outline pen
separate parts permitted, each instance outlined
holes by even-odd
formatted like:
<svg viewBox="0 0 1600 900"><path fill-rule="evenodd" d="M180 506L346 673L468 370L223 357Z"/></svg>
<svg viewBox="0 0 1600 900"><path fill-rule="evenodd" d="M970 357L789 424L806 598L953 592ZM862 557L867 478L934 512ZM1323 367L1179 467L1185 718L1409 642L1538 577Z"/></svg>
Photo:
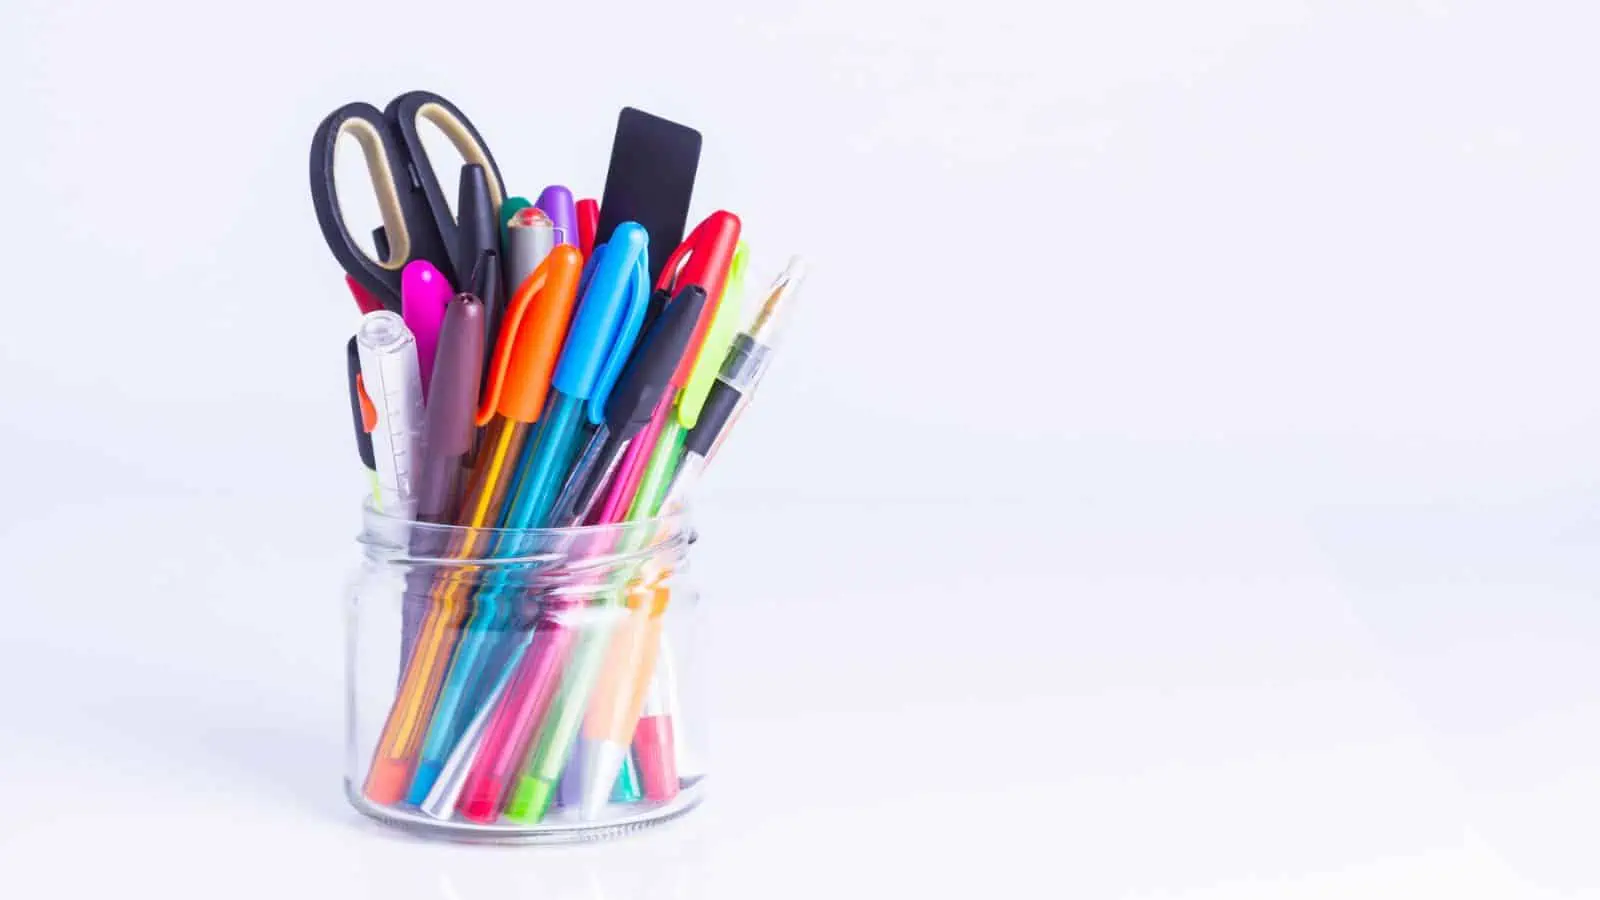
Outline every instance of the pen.
<svg viewBox="0 0 1600 900"><path fill-rule="evenodd" d="M596 659L598 666L586 711L582 715L582 731L571 754L580 787L580 816L592 820L601 812L625 761L642 709L659 645L661 620L671 593L663 582L671 573L657 570L625 588L623 595L628 612L614 625L609 636L594 632L601 649L587 659ZM653 453L626 519L635 522L655 517L668 482L675 456L671 453ZM575 661L568 678L585 677ZM575 714L570 722L557 720L576 733L578 724ZM574 692L582 692L581 684L573 683ZM648 799L670 799L670 795Z"/></svg>
<svg viewBox="0 0 1600 900"><path fill-rule="evenodd" d="M716 305L721 302L727 277L737 250L741 226L740 218L726 211L716 211L698 224L668 258L655 287L672 291L678 286L697 284L704 288L713 303L704 312L673 382L679 388L687 382L689 371L697 357Z"/></svg>
<svg viewBox="0 0 1600 900"><path fill-rule="evenodd" d="M599 202L591 197L577 201L576 210L579 243L579 247L586 259L591 255L594 244L599 221Z"/></svg>
<svg viewBox="0 0 1600 900"><path fill-rule="evenodd" d="M630 591L629 612L616 629L584 721L583 732L568 772L578 771L581 814L587 819L597 816L605 804L612 781L629 758L628 752L654 670L661 620L669 594L661 589L648 591L648 604ZM702 344L688 369L688 379L670 416L658 409L635 448L640 454L633 459L615 501L627 497L633 505L628 514L630 519L654 517L678 464L686 430L694 425L715 369L728 350L740 314L747 247L740 243L730 266L723 294ZM670 799L673 793L648 799ZM657 760L655 768L662 771L664 763Z"/></svg>
<svg viewBox="0 0 1600 900"><path fill-rule="evenodd" d="M490 290L479 293L480 286L477 282L484 276L480 270L485 252L500 253L500 222L496 200L486 170L482 165L469 163L461 167L457 207L457 245L452 248L458 278L464 282L463 289L472 291L485 306L486 347L496 347L504 309L503 287L496 276Z"/></svg>
<svg viewBox="0 0 1600 900"><path fill-rule="evenodd" d="M423 410L416 342L400 315L386 310L366 314L356 335L363 387L378 413L372 438L379 491L379 505L384 514L403 519L414 518L416 469L419 458Z"/></svg>
<svg viewBox="0 0 1600 900"><path fill-rule="evenodd" d="M803 258L795 256L776 279L751 325L735 337L716 378L708 393L699 419L684 441L684 457L664 504L664 512L674 512L681 508L723 439L755 391L770 364L784 318L805 278L807 267Z"/></svg>
<svg viewBox="0 0 1600 900"><path fill-rule="evenodd" d="M542 266L526 279L513 298L492 376L476 421L488 425L492 436L484 444L491 449L479 459L485 471L493 471L499 494L492 511L485 509L476 513L485 525L494 525L503 514L504 500L514 488L515 469L544 400L560 341L572 315L581 265L575 248L552 251ZM504 630L508 611L492 591L480 591L467 619L458 632L453 658L439 663L448 668L436 698L407 801L418 804L426 798L444 760L477 702L481 677L497 634ZM465 601L473 593L471 585L459 585L450 598ZM509 423L498 432L493 431L499 422ZM483 269L492 275L493 266Z"/></svg>
<svg viewBox="0 0 1600 900"><path fill-rule="evenodd" d="M425 405L424 453L418 495L418 521L448 525L456 520L461 486L466 474L464 464L472 445L485 341L483 304L471 294L462 294L447 303L439 330L435 372Z"/></svg>
<svg viewBox="0 0 1600 900"><path fill-rule="evenodd" d="M426 393L416 498L416 518L423 523L444 524L453 522L465 471L463 464L471 448L474 434L473 421L478 392L484 336L481 302L465 293L447 303L437 335L437 373ZM427 613L433 578L428 567L413 567L405 576L406 589L402 598L402 661L408 660ZM430 529L413 530L409 541L414 558L437 558L447 549L444 533ZM404 281L402 295L408 310L416 305L413 284ZM433 287L442 282L442 275L433 270ZM434 267L419 260L408 265Z"/></svg>
<svg viewBox="0 0 1600 900"><path fill-rule="evenodd" d="M421 385L425 397L429 389L445 308L451 299L452 289L445 277L433 264L423 260L413 260L402 269L401 284L402 318L416 339Z"/></svg>
<svg viewBox="0 0 1600 900"><path fill-rule="evenodd" d="M584 295L551 380L543 424L519 478L517 489L502 526L509 529L529 529L544 524L574 454L585 403L604 404L640 331L648 289L643 270L648 241L644 229L624 222L606 245L597 249Z"/></svg>
<svg viewBox="0 0 1600 900"><path fill-rule="evenodd" d="M526 677L520 662L534 633L530 630L520 638L502 666L494 684L461 734L434 778L432 787L419 805L422 812L436 819L448 819L454 815L473 763L482 747L489 724L495 721L513 678Z"/></svg>
<svg viewBox="0 0 1600 900"><path fill-rule="evenodd" d="M510 222L520 211L534 205L526 198L521 196L507 197L499 208L499 215L500 235L502 243L502 249L507 249L504 242L507 238L507 231Z"/></svg>
<svg viewBox="0 0 1600 900"><path fill-rule="evenodd" d="M612 434L621 435L620 444L625 447L631 434L644 425L657 397L665 393L669 374L675 367L705 300L704 291L695 285L684 289L663 314L641 337L604 406L606 416L591 446L609 445L601 433L609 428ZM550 633L571 630L562 616L552 616L538 626L541 632L535 655L557 659L536 658L530 665L530 672L514 691L530 708L519 716L508 715L510 721L497 734L514 733L521 736L508 746L496 780L483 782L490 797L478 799L474 815L492 817L499 801L499 789L514 772L509 770L521 759L532 724L516 725L538 721L559 673L560 663L571 643L571 635ZM450 809L461 792L458 787L440 792L428 801L437 809ZM588 511L560 513L561 500L552 521L559 525L579 524ZM468 739L465 733L452 753L453 760ZM499 736L501 746L512 739ZM521 648L516 653L519 662L525 650Z"/></svg>
<svg viewBox="0 0 1600 900"><path fill-rule="evenodd" d="M379 503L379 495L374 452L371 433L376 424L377 413L365 391L361 374L359 352L356 338L353 334L347 343L347 381L351 401L354 429L359 459L369 478L374 504Z"/></svg>
<svg viewBox="0 0 1600 900"><path fill-rule="evenodd" d="M668 382L667 392L623 458L612 485L608 505L620 504L623 509L632 501L645 460L638 455L650 453L657 445L660 434L668 427L669 409L689 377L698 357L709 326L722 300L727 277L735 257L740 223L735 215L719 211L700 223L668 259L652 301L664 296L675 286L700 285L712 301L703 306L684 351ZM591 410L591 419L599 418Z"/></svg>
<svg viewBox="0 0 1600 900"><path fill-rule="evenodd" d="M597 623L578 639L565 672L506 809L506 816L519 821L540 821L549 808L573 745L608 643L608 630ZM663 490L676 462L677 446L682 442L682 427L669 412L677 391L686 382L714 314L714 303L703 306L684 354L669 381L666 396L662 397L650 419L625 453L601 516L608 516L634 497L634 486L653 472ZM741 221L733 214L720 210L705 218L667 259L656 287L670 291L674 286L700 285L709 297L720 300L737 247ZM635 515L652 516L660 496L650 498L646 513L636 497L628 514L630 521ZM602 781L598 776L585 780L591 785ZM671 434L664 441L657 438L665 432ZM642 464L648 452L652 464Z"/></svg>
<svg viewBox="0 0 1600 900"><path fill-rule="evenodd" d="M558 243L554 226L548 216L537 207L528 207L513 215L508 222L506 234L507 270L510 286L515 289L538 267Z"/></svg>
<svg viewBox="0 0 1600 900"><path fill-rule="evenodd" d="M346 273L345 281L358 307L363 314L380 310L385 308L382 302L352 276Z"/></svg>
<svg viewBox="0 0 1600 900"><path fill-rule="evenodd" d="M588 816L603 802L615 780L623 757L615 757L616 765L608 765L609 760L600 758L609 747L598 745L580 749L579 733L594 689L613 646L613 633L617 627L629 628L631 613L615 624L607 611L626 595L630 606L657 609L666 602L664 594L656 594L658 571L627 586L607 590L591 603L586 624L571 651L557 693L553 698L505 812L514 821L537 822L544 818L571 758L578 768L572 776L580 787L581 806L589 809ZM638 522L652 518L669 473L660 467L645 472L624 520ZM626 556L654 536L654 529L635 528L624 535L621 545L609 552ZM623 641L627 652L641 645L628 634ZM648 606L639 596L647 594L653 599ZM581 749L599 752L582 754Z"/></svg>
<svg viewBox="0 0 1600 900"><path fill-rule="evenodd" d="M517 374L524 382L536 378L549 389L538 432L522 463L502 520L503 529L523 530L543 526L561 476L570 464L583 404L593 397L603 401L636 338L643 312L645 237L643 229L618 227L616 240L597 256L570 328L545 328L541 372ZM477 593L478 611L463 634L435 714L410 793L412 802L424 802L438 773L471 713L496 635L505 632L512 605L502 572L493 572ZM551 253L576 259L580 255L574 246L563 245ZM553 351L563 333L567 335L558 360Z"/></svg>
<svg viewBox="0 0 1600 900"><path fill-rule="evenodd" d="M590 405L591 423L598 426L555 505L552 522L568 526L580 524L588 519L603 487L610 482L630 442L652 420L658 403L669 394L670 378L683 354L706 301L705 291L697 285L686 286L646 331L596 420L594 403Z"/></svg>
<svg viewBox="0 0 1600 900"><path fill-rule="evenodd" d="M554 331L557 342L571 309L582 264L576 249L553 252L538 272L521 286L509 307L506 334L497 345L492 372L474 421L485 429L456 522L468 529L450 555L464 559L483 553L488 536L482 531L497 524L515 467L543 402L547 381L539 379L541 353ZM369 800L386 806L399 802L406 794L428 719L432 715L471 586L449 578L439 579L416 645L420 648L409 655L400 688L383 729L364 788Z"/></svg>
<svg viewBox="0 0 1600 900"><path fill-rule="evenodd" d="M542 428L519 478L516 495L502 525L515 529L533 527L546 521L562 476L570 464L585 403L592 399L603 405L637 336L647 294L647 237L643 229L630 222L617 227L611 241L596 250L588 284L553 376ZM518 662L519 673L489 724L460 800L463 816L478 821L493 821L510 779L515 775L524 747L550 697L573 636L566 620L574 603L568 598L552 598L540 613L530 642ZM496 582L485 587L484 594L498 595L504 584Z"/></svg>
<svg viewBox="0 0 1600 900"><path fill-rule="evenodd" d="M543 190L536 201L534 206L546 214L556 230L556 238L558 242L578 247L577 215L572 194L568 188L558 185L550 185Z"/></svg>

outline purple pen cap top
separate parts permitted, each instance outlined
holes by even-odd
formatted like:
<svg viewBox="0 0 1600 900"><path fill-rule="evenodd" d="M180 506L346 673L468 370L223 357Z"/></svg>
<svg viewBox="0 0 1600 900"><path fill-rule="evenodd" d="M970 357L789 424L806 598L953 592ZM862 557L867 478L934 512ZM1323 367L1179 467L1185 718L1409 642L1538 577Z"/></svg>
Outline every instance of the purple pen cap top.
<svg viewBox="0 0 1600 900"><path fill-rule="evenodd" d="M570 190L562 185L551 185L541 192L534 206L548 216L556 230L556 242L577 246L579 242L577 223L576 203Z"/></svg>

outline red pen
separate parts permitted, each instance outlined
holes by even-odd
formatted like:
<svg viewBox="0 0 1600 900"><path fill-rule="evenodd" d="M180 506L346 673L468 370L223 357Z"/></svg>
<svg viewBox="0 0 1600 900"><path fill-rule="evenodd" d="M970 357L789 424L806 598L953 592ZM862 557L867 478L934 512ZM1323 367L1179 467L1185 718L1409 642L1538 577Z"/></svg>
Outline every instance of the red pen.
<svg viewBox="0 0 1600 900"><path fill-rule="evenodd" d="M740 237L741 223L737 215L719 209L696 226L667 260L657 284L657 291L665 290L670 297L683 287L697 285L705 289L707 300L678 368L672 376L671 384L678 389L686 383L720 301Z"/></svg>
<svg viewBox="0 0 1600 900"><path fill-rule="evenodd" d="M363 315L386 308L381 301L365 288L358 283L351 275L345 275L345 281L358 307Z"/></svg>
<svg viewBox="0 0 1600 900"><path fill-rule="evenodd" d="M576 205L576 213L579 236L579 248L585 259L589 258L592 254L598 227L600 209L598 200L590 198L579 200Z"/></svg>

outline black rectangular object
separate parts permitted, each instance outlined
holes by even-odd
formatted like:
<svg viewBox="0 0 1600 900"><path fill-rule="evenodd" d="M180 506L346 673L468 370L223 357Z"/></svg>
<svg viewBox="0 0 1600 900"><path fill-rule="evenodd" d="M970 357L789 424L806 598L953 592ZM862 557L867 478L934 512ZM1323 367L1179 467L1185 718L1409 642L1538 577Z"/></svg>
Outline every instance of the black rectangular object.
<svg viewBox="0 0 1600 900"><path fill-rule="evenodd" d="M609 240L617 225L630 220L644 227L649 235L650 284L655 284L668 258L683 240L703 138L698 131L627 106L620 113L602 199L595 241L597 246Z"/></svg>

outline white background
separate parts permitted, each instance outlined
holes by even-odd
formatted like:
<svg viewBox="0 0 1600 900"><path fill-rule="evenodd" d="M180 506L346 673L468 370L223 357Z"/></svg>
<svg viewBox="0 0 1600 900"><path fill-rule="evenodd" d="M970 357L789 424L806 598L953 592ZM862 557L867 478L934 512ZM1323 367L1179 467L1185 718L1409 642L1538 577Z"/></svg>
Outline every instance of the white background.
<svg viewBox="0 0 1600 900"><path fill-rule="evenodd" d="M981 2L384 3L7 0L0 12L4 317L0 322L0 566L6 575L0 648L0 894L22 896L547 898L900 896L1174 898L1600 896L1600 608L1594 604L1600 468L1595 247L1600 244L1597 17L1579 2ZM454 99L481 128L514 193L558 182L598 195L617 108L631 104L698 127L706 135L693 218L723 206L743 215L761 283L794 251L814 267L778 362L702 494L697 569L715 621L716 794L696 815L650 835L586 849L489 850L417 843L361 820L341 797L341 587L354 562L360 477L352 458L342 348L357 316L312 218L305 165L311 129L335 105L422 87Z"/></svg>

